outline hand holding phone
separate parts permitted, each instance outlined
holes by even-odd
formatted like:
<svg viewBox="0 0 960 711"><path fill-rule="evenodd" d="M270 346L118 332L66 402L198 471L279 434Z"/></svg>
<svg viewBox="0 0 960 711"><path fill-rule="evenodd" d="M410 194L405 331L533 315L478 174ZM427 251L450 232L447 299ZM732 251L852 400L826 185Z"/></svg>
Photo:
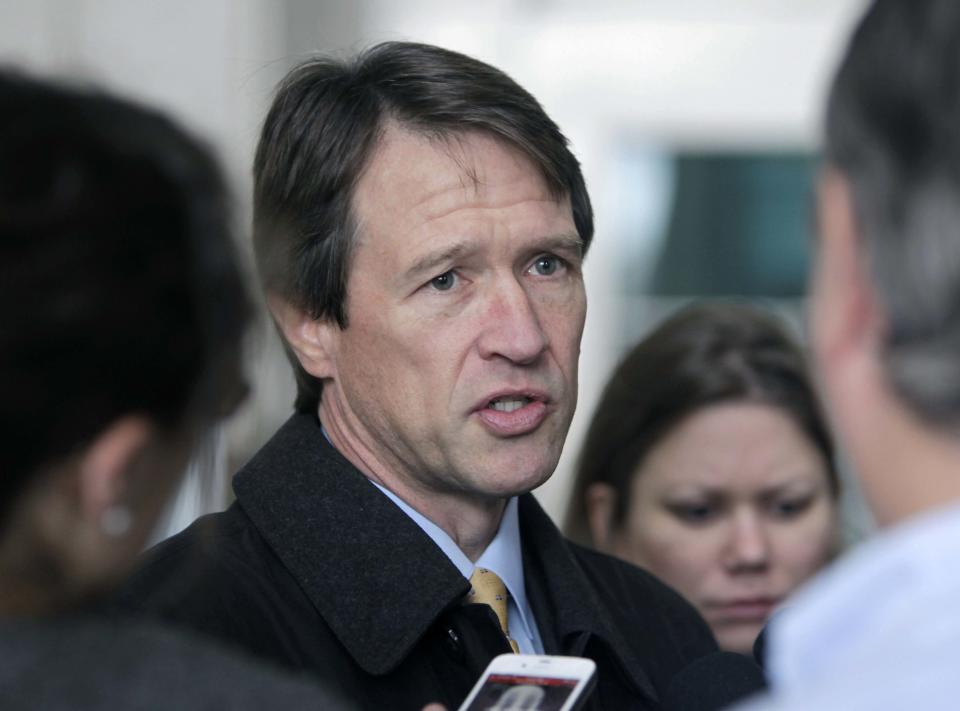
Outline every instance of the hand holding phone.
<svg viewBox="0 0 960 711"><path fill-rule="evenodd" d="M504 654L493 659L458 711L573 711L578 708L592 690L596 669L595 662L586 658L542 655Z"/></svg>

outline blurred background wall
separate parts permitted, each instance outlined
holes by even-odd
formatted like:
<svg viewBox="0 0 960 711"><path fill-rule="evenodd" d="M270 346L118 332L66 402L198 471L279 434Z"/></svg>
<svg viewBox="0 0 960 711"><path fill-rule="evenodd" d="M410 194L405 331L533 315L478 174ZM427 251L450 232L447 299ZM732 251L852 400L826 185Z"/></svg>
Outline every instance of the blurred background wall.
<svg viewBox="0 0 960 711"><path fill-rule="evenodd" d="M790 319L802 336L805 282L811 235L811 180L815 172L820 113L829 77L850 27L866 4L864 0L492 0L483 3L429 0L0 0L0 61L38 73L89 81L161 105L208 139L225 164L236 191L238 235L248 251L250 168L258 127L276 81L295 63L315 51L349 53L383 39L409 39L434 43L468 53L504 69L533 93L566 133L583 165L597 217L597 235L586 264L589 310L581 363L580 404L558 472L537 494L556 521L562 518L575 456L606 377L627 348L672 309L695 296L731 296L761 300ZM229 474L264 442L291 411L293 380L265 317L249 342L252 398L198 457L163 533L177 529L203 511L221 508L229 496ZM852 536L869 524L855 494L847 501Z"/></svg>

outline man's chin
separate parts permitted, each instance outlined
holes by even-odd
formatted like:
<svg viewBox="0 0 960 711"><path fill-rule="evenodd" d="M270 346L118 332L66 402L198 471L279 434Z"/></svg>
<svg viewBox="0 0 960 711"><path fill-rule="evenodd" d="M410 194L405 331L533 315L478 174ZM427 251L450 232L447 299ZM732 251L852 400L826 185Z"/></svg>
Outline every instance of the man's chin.
<svg viewBox="0 0 960 711"><path fill-rule="evenodd" d="M561 447L556 444L557 437L555 432L540 431L529 436L510 440L496 439L473 440L468 450L460 450L459 455L461 476L456 478L476 493L498 498L507 498L532 491L544 483L552 476L560 459Z"/></svg>
<svg viewBox="0 0 960 711"><path fill-rule="evenodd" d="M526 466L520 465L515 461L507 461L499 464L491 463L482 471L478 471L471 477L476 491L492 498L508 498L530 492L545 483L552 475L556 467L556 461L542 462L534 466Z"/></svg>

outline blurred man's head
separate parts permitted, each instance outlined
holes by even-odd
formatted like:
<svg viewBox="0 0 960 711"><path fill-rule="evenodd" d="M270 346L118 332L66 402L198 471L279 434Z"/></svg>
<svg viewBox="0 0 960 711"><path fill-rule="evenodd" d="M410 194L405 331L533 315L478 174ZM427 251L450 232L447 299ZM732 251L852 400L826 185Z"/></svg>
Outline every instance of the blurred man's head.
<svg viewBox="0 0 960 711"><path fill-rule="evenodd" d="M0 75L0 381L0 430L5 441L0 520L2 540L16 543L24 558L7 565L69 588L87 563L99 568L115 559L103 541L123 542L124 554L137 548L179 475L188 446L201 429L233 406L243 393L239 341L248 316L248 304L234 255L226 196L220 173L205 149L159 114L98 93L58 87L9 74ZM59 545L76 547L62 557L51 550Z"/></svg>
<svg viewBox="0 0 960 711"><path fill-rule="evenodd" d="M820 192L821 244L815 288L814 335L835 419L863 476L866 493L881 522L894 521L950 495L948 482L919 482L907 496L897 487L891 470L901 467L901 477L909 478L913 467L903 447L898 453L885 451L897 438L890 434L912 432L911 441L933 436L945 446L960 424L960 5L950 0L881 0L872 6L854 35L831 92L826 121L826 166Z"/></svg>
<svg viewBox="0 0 960 711"><path fill-rule="evenodd" d="M295 69L283 83L266 120L257 155L255 240L258 262L273 312L298 371L298 410L319 414L334 444L369 475L410 497L437 493L497 499L538 486L554 471L576 402L578 351L586 311L580 262L592 236L592 215L580 168L561 133L532 96L499 70L457 53L426 45L393 43L378 46L349 62L318 59Z"/></svg>

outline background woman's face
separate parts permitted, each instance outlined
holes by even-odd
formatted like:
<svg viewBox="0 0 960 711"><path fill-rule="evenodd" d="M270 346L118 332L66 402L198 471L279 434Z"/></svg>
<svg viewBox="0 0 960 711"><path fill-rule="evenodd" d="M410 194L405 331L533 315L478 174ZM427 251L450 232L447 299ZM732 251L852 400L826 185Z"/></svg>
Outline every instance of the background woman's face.
<svg viewBox="0 0 960 711"><path fill-rule="evenodd" d="M823 457L790 416L775 406L741 402L714 405L698 410L679 423L649 453L634 476L627 520L612 542L618 555L647 568L689 599L709 623L722 649L748 652L769 614L791 591L828 561L835 539L836 513Z"/></svg>

